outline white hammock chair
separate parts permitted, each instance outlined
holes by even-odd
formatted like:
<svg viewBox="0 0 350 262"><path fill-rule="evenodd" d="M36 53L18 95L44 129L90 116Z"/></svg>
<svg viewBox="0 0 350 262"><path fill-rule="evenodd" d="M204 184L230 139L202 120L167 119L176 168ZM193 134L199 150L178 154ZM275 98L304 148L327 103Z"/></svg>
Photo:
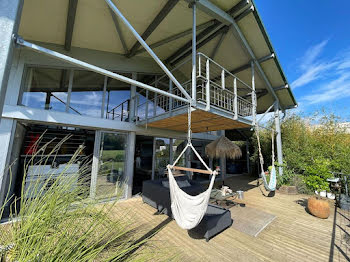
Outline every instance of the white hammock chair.
<svg viewBox="0 0 350 262"><path fill-rule="evenodd" d="M182 151L175 161L172 165L167 165L168 174L169 178L169 183L171 202L171 208L173 216L179 226L184 229L188 230L193 228L197 226L201 221L207 209L210 197L210 194L215 181L215 179L217 172L210 169L193 146L191 142L191 102L189 106L188 119L188 142L186 146ZM212 175L208 189L204 192L196 196L192 196L183 191L177 184L172 172L173 169L177 170L190 171L199 173L203 173ZM189 147L190 147L204 166L205 166L206 170L196 169L184 167L176 166L176 164Z"/></svg>
<svg viewBox="0 0 350 262"><path fill-rule="evenodd" d="M258 150L260 163L261 171L260 175L263 181L264 186L266 190L272 192L276 190L277 181L276 174L275 164L274 145L274 130L272 130L271 138L272 142L272 168L270 172L270 179L268 184L267 180L263 165L264 165L264 161L263 156L261 150L260 140L259 133L259 128L257 124L255 129L257 138L258 146Z"/></svg>

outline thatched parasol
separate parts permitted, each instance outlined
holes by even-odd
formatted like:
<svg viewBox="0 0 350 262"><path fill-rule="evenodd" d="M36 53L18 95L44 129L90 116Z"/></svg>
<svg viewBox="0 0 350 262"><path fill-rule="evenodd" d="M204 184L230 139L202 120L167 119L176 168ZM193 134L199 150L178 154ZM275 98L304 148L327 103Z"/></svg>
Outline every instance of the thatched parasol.
<svg viewBox="0 0 350 262"><path fill-rule="evenodd" d="M232 159L236 159L241 157L242 156L242 152L239 146L238 146L230 140L224 136L221 136L221 137L212 142L206 146L205 151L207 155L211 158L219 158L224 157Z"/></svg>

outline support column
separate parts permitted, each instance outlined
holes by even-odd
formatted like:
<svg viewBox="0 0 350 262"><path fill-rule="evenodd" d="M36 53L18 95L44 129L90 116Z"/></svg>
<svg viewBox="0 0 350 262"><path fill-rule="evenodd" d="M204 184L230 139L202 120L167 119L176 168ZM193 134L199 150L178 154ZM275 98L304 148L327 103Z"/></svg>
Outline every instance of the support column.
<svg viewBox="0 0 350 262"><path fill-rule="evenodd" d="M197 87L196 80L196 3L194 2L192 6L193 15L192 36L192 98L194 103L196 103L196 85Z"/></svg>
<svg viewBox="0 0 350 262"><path fill-rule="evenodd" d="M135 118L135 114L136 98L136 86L132 85L131 86L130 93L130 97L129 114L129 122L134 122ZM132 78L133 80L137 80L137 73L135 72L132 73Z"/></svg>
<svg viewBox="0 0 350 262"><path fill-rule="evenodd" d="M249 144L249 140L246 140L246 153L247 169L247 173L250 174L250 159Z"/></svg>
<svg viewBox="0 0 350 262"><path fill-rule="evenodd" d="M156 159L156 139L157 138L153 137L153 143L152 158L152 175L151 179L154 180L155 178L155 171L156 161L155 163Z"/></svg>
<svg viewBox="0 0 350 262"><path fill-rule="evenodd" d="M0 3L0 122L1 119L8 82L12 63L13 55L13 34L17 33L23 4L23 0L1 0Z"/></svg>
<svg viewBox="0 0 350 262"><path fill-rule="evenodd" d="M134 175L134 163L135 153L136 137L136 133L134 132L130 132L128 136L128 141L127 145L126 158L127 161L126 166L126 171L125 175L126 185L125 191L126 189L126 198L131 198L132 196L133 177Z"/></svg>
<svg viewBox="0 0 350 262"><path fill-rule="evenodd" d="M222 180L224 181L226 174L226 158L221 157L220 160L220 171ZM225 134L225 130L222 130L221 132L221 136L224 136Z"/></svg>
<svg viewBox="0 0 350 262"><path fill-rule="evenodd" d="M277 160L280 166L279 167L279 174L282 175L283 175L283 167L281 166L283 163L282 141L281 135L280 120L280 115L279 104L280 103L276 102L274 108L275 112L274 113L275 124L276 136L277 154Z"/></svg>
<svg viewBox="0 0 350 262"><path fill-rule="evenodd" d="M90 194L90 198L93 199L95 199L96 195L97 179L98 174L99 164L100 159L99 158L101 146L102 132L98 130L95 133L95 137L94 146L92 163L91 174Z"/></svg>
<svg viewBox="0 0 350 262"><path fill-rule="evenodd" d="M101 118L104 118L105 113L106 101L107 86L108 84L108 78L106 75L104 79L103 92L102 102L101 113Z"/></svg>
<svg viewBox="0 0 350 262"><path fill-rule="evenodd" d="M15 127L16 125L15 120L11 119L3 119L0 123L0 146L1 150L0 159L0 171L1 169L0 176L0 206L2 206L4 202L7 192L9 179L7 175L8 173L9 175L8 168L10 160L12 146L14 137Z"/></svg>
<svg viewBox="0 0 350 262"><path fill-rule="evenodd" d="M174 158L173 145L173 138L170 138L169 141L169 163L173 163L174 162Z"/></svg>
<svg viewBox="0 0 350 262"><path fill-rule="evenodd" d="M257 105L255 85L255 72L254 63L252 60L251 65L251 77L252 83L251 85L252 89L252 93L251 97L252 101L252 117L253 119L252 124L255 125L256 123L256 111Z"/></svg>

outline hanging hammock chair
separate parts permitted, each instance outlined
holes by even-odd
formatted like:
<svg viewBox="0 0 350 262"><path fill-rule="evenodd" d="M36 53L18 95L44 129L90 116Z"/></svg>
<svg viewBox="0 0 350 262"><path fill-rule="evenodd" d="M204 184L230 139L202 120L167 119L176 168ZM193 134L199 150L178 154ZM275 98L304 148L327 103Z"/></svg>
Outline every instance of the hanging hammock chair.
<svg viewBox="0 0 350 262"><path fill-rule="evenodd" d="M261 147L259 133L259 127L257 124L255 130L257 139L258 147L258 151L261 171L260 176L262 178L265 189L270 192L274 192L276 189L277 182L275 164L274 145L274 131L273 128L271 134L272 146L272 167L270 173L270 179L268 183L267 180L264 169L263 164L264 166L264 161L263 156L261 151Z"/></svg>
<svg viewBox="0 0 350 262"><path fill-rule="evenodd" d="M172 165L167 165L168 174L169 180L170 196L171 200L171 208L173 216L178 225L182 228L188 230L193 228L197 226L201 221L207 209L210 197L210 194L216 178L217 172L210 169L193 146L191 142L191 104L190 102L188 113L188 139L187 144L175 161ZM194 172L208 174L212 175L208 189L204 192L196 196L189 195L185 192L178 186L176 181L173 175L172 170L178 170ZM181 157L185 153L188 148L192 149L192 150L207 170L176 166L177 163Z"/></svg>

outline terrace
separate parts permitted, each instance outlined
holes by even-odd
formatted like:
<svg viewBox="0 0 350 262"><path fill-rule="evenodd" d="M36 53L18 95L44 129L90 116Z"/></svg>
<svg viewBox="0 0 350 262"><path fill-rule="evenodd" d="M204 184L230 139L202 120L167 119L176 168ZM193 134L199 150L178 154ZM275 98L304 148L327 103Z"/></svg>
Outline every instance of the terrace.
<svg viewBox="0 0 350 262"><path fill-rule="evenodd" d="M148 235L155 234L152 238L152 246L165 252L171 250L178 255L180 261L306 261L349 261L349 255L348 236L350 231L348 225L350 217L349 212L331 206L331 216L327 219L316 218L305 211L306 195L286 195L277 193L274 198L263 197L260 191L256 186L256 179L242 176L224 180L233 190L246 189L244 202L247 207L266 212L277 217L270 224L255 237L243 233L233 227L229 228L207 242L203 239L195 239L190 237L187 232L178 227L175 221L170 219L165 215L158 215L153 208L142 202L141 198L135 198L121 202L115 207L115 213L128 210L130 216L136 223L145 227L145 231L149 230ZM230 207L233 218L245 207Z"/></svg>

